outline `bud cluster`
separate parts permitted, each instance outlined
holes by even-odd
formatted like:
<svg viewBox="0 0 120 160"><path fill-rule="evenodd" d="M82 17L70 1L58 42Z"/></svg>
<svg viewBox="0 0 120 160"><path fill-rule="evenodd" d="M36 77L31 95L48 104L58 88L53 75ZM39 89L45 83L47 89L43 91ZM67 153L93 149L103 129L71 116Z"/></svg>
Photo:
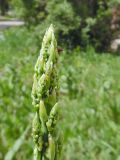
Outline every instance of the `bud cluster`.
<svg viewBox="0 0 120 160"><path fill-rule="evenodd" d="M51 25L48 30L47 30L43 39L42 45L38 59L35 66L34 82L33 83L32 93L33 105L35 108L36 113L33 121L32 134L35 145L34 154L34 160L46 160L44 159L53 160L58 160L59 158L60 149L59 145L61 147L59 135L57 137L56 124L58 117L58 86L57 65L57 61L58 57L57 44L54 34L54 29L52 25Z"/></svg>

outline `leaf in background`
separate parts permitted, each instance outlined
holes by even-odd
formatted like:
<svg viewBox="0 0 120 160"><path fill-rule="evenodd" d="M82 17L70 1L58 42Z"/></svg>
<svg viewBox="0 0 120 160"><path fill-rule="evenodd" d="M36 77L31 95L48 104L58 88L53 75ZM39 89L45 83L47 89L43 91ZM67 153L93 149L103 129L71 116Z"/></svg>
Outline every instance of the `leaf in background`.
<svg viewBox="0 0 120 160"><path fill-rule="evenodd" d="M28 132L29 131L31 126L29 125L23 133L15 142L13 146L12 148L11 146L11 148L8 152L5 157L5 160L12 160L17 151L19 150L21 146L24 142Z"/></svg>

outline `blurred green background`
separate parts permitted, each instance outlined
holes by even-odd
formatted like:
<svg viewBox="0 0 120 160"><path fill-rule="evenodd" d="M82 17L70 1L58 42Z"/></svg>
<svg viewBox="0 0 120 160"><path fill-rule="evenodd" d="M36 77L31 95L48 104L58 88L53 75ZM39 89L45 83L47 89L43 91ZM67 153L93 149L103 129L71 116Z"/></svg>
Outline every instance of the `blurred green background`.
<svg viewBox="0 0 120 160"><path fill-rule="evenodd" d="M0 0L0 86L0 160L33 160L33 149L34 145L32 140L30 124L31 125L34 112L31 97L31 91L33 80L34 66L38 57L42 38L47 27L52 23L54 23L58 45L64 50L60 53L59 64L60 90L61 116L58 126L63 132L64 139L62 155L62 160L120 160L120 55L120 0L21 0ZM18 22L21 21L25 23L23 26L14 26L14 22ZM3 25L3 22L8 22L8 21L12 22L13 26Z"/></svg>

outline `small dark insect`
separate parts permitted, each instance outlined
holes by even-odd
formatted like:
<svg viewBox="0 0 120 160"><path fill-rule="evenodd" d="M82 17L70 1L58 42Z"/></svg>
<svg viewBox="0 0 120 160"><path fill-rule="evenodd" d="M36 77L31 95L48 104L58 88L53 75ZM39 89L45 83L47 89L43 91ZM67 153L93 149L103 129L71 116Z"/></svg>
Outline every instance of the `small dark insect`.
<svg viewBox="0 0 120 160"><path fill-rule="evenodd" d="M59 47L57 48L59 55L63 50L63 49Z"/></svg>

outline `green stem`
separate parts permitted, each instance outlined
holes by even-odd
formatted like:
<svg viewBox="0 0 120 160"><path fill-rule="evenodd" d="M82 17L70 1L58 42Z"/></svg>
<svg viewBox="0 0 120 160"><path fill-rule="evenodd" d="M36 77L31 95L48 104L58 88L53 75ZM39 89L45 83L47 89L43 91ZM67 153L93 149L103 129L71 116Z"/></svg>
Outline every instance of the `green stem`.
<svg viewBox="0 0 120 160"><path fill-rule="evenodd" d="M51 25L49 29L47 30L43 39L42 46L40 53L40 55L35 66L35 70L34 81L32 91L33 105L34 103L35 108L37 108L36 114L33 122L33 137L35 144L35 154L34 152L35 157L34 160L55 160L57 156L56 147L58 142L56 140L57 138L57 134L52 134L56 132L55 128L57 119L58 111L58 104L57 106L58 98L58 78L56 68L57 70L57 58L58 60L57 43L54 34L54 29L52 25Z"/></svg>

